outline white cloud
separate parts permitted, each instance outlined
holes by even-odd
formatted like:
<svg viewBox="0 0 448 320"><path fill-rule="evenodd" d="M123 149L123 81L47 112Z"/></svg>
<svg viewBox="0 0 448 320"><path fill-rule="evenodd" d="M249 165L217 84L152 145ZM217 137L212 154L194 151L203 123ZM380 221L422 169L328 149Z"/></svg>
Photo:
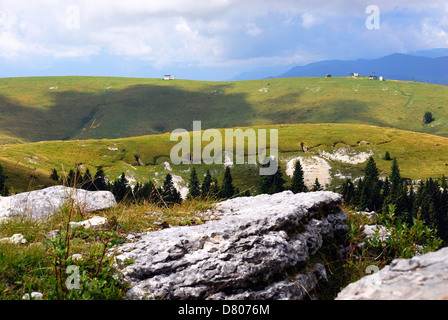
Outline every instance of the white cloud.
<svg viewBox="0 0 448 320"><path fill-rule="evenodd" d="M302 26L307 29L312 27L316 25L321 23L321 19L317 18L313 15L309 13L305 13L301 15L302 21Z"/></svg>
<svg viewBox="0 0 448 320"><path fill-rule="evenodd" d="M448 47L448 34L445 30L438 26L431 24L431 21L425 20L421 26L421 31L420 36L425 43L426 44L431 47Z"/></svg>
<svg viewBox="0 0 448 320"><path fill-rule="evenodd" d="M332 41L325 40L336 32L342 46L347 27L345 20L361 20L365 18L365 9L371 2L355 0L334 1L320 0L311 1L303 0L244 0L166 0L162 1L130 0L82 0L74 1L52 0L0 0L0 56L4 59L18 59L23 56L41 56L59 58L68 58L86 57L103 53L148 61L152 65L161 68L172 64L220 66L241 66L245 65L301 63L311 60L318 50L312 55L303 51L294 51L300 46L296 43L306 40L300 33L300 26L310 34L323 25L328 25L327 32L314 35L321 40L312 43L322 45L329 42L334 45L330 51L338 49ZM405 8L414 12L424 11L430 14L435 13L436 20L423 15L413 28L416 39L426 39L429 46L447 46L447 9L446 0L431 1L431 7L419 0L377 0L375 4L380 8L382 14L387 14L399 8ZM388 39L401 37L409 26L403 25L397 20L389 30ZM284 33L282 28L297 29L297 33L291 33L290 40L281 42ZM79 12L79 28L67 28L68 23ZM73 5L80 10L66 10ZM322 51L328 52L328 48L322 47ZM301 48L312 46L306 43ZM270 17L275 17L277 24ZM383 20L386 27L388 20Z"/></svg>
<svg viewBox="0 0 448 320"><path fill-rule="evenodd" d="M264 31L260 28L254 23L250 23L247 25L247 29L246 34L251 35L249 36L255 37L261 35L263 32Z"/></svg>

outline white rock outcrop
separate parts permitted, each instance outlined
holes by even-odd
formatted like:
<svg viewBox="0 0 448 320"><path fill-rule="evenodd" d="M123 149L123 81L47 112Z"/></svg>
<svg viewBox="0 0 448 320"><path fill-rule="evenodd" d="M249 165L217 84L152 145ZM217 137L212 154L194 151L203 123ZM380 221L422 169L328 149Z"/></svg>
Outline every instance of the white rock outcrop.
<svg viewBox="0 0 448 320"><path fill-rule="evenodd" d="M416 256L410 259L396 259L389 265L374 274L366 276L360 280L349 285L338 294L336 300L448 300L448 246L435 252L431 252L423 255Z"/></svg>
<svg viewBox="0 0 448 320"><path fill-rule="evenodd" d="M32 292L31 295L28 293L24 294L22 298L24 300L42 300L43 298L43 294L39 292Z"/></svg>
<svg viewBox="0 0 448 320"><path fill-rule="evenodd" d="M109 225L108 218L96 216L92 218L91 219L79 222L70 222L70 227L73 228L79 228L81 227L87 229L94 229L92 230L107 228Z"/></svg>
<svg viewBox="0 0 448 320"><path fill-rule="evenodd" d="M347 230L345 222L347 216L340 208L341 196L331 192L323 192L295 194L289 191L273 195L263 195L232 199L219 204L210 214L217 218L202 225L186 227L175 227L143 235L133 242L125 244L111 250L125 281L131 285L126 299L250 299L304 299L313 298L317 290L326 280L326 270L322 263L307 264L310 258L329 241L340 243ZM131 260L131 264L123 263Z"/></svg>
<svg viewBox="0 0 448 320"><path fill-rule="evenodd" d="M61 186L55 186L46 189L28 192L15 195L8 197L0 197L0 221L16 217L34 220L40 220L48 218L61 209L65 205L72 201L74 206L85 212L93 212L99 210L103 210L117 205L116 201L112 193L108 191L89 191Z"/></svg>
<svg viewBox="0 0 448 320"><path fill-rule="evenodd" d="M6 242L14 244L25 244L28 242L22 234L14 234L13 236L8 238L4 238L0 239L0 243L2 242Z"/></svg>

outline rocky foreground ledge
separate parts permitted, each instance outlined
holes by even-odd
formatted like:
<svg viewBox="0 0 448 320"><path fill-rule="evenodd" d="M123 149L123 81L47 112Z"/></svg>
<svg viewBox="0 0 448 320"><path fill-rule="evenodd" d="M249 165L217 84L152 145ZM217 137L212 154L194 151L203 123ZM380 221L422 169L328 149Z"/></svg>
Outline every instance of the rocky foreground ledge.
<svg viewBox="0 0 448 320"><path fill-rule="evenodd" d="M233 199L222 203L208 213L215 219L202 225L186 227L176 227L146 234L140 237L133 243L128 243L114 249L111 253L116 254L117 265L128 260L132 262L121 269L125 281L130 283L127 299L135 300L160 298L165 299L209 299L213 300L232 299L237 300L252 299L312 299L327 279L325 267L321 263L309 264L309 259L328 241L341 241L347 230L346 223L347 215L340 208L341 196L331 192L321 192L297 194L287 191L279 194Z"/></svg>
<svg viewBox="0 0 448 320"><path fill-rule="evenodd" d="M416 256L410 259L397 259L387 266L378 272L365 277L360 280L349 285L338 294L336 300L448 300L448 246L435 252L431 252L420 256Z"/></svg>

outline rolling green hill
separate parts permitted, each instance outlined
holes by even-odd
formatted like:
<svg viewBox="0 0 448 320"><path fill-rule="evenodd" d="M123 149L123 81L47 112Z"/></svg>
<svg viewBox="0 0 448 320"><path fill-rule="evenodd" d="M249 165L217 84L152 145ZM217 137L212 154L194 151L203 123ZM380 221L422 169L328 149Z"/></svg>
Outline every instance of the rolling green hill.
<svg viewBox="0 0 448 320"><path fill-rule="evenodd" d="M411 179L421 179L430 177L439 178L444 174L448 177L448 138L396 129L364 125L342 124L295 124L257 127L253 129L278 129L280 162L284 175L294 159L301 157L312 162L309 167L320 167L323 171L315 174L331 177L328 188L336 187L347 177L356 178L363 175L362 171L368 156L373 154L382 176L388 175L392 162L381 159L387 151L398 160L402 176ZM138 180L144 182L150 179L161 184L166 174L170 173L179 177L179 185L184 186L189 176L190 164L172 165L169 158L171 149L177 142L170 141L170 134L163 134L129 138L93 140L59 141L0 145L1 154L0 159L10 177L8 184L14 186L16 192L51 184L48 178L53 167L61 173L68 171L78 164L94 173L99 166L103 166L110 180L117 178L123 171L132 182ZM247 165L235 165L232 172L237 186L243 191L255 187L259 180L258 166ZM204 174L208 168L221 182L225 166L221 164L196 166L201 181ZM204 141L202 147L208 146ZM137 155L141 162L137 163ZM30 176L35 177L31 182Z"/></svg>
<svg viewBox="0 0 448 320"><path fill-rule="evenodd" d="M192 129L193 120L202 120L202 129L244 126L307 123L348 123L381 126L448 136L448 87L436 85L388 80L383 82L361 78L293 78L230 82L208 82L181 80L167 81L155 79L90 77L38 77L34 78L0 78L0 134L2 143L32 142L53 140L121 138L166 133L178 128ZM431 111L436 120L428 125L422 125L422 119L425 111Z"/></svg>

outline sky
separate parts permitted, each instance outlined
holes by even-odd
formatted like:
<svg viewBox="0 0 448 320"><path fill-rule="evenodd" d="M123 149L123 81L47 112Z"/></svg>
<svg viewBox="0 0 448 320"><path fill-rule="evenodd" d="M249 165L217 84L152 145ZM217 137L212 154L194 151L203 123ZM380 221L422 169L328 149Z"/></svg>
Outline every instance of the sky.
<svg viewBox="0 0 448 320"><path fill-rule="evenodd" d="M273 72L318 61L338 59L342 60L378 58L393 53L408 53L435 48L448 48L448 4L446 0L423 1L419 0L275 0L78 0L0 0L0 77L81 75L138 77L159 78L166 74L174 75L178 78L198 80L228 80L244 72L268 69Z"/></svg>

